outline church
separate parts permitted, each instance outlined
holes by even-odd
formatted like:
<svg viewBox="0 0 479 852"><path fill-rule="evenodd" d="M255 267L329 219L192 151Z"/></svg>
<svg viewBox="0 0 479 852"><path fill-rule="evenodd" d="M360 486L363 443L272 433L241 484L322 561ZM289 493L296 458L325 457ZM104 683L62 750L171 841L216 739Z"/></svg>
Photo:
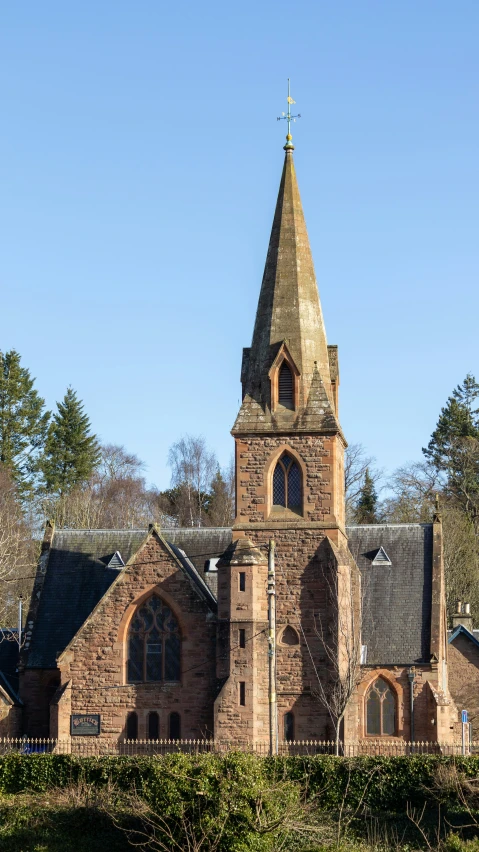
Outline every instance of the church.
<svg viewBox="0 0 479 852"><path fill-rule="evenodd" d="M235 447L236 517L232 528L117 530L58 530L47 524L27 619L15 704L18 734L67 740L89 735L109 744L138 739L212 739L220 745L266 747L273 736L280 742L333 739L338 715L331 710L339 686L350 689L338 732L344 744L374 740L452 743L460 736L456 708L448 687L448 652L441 516L438 506L432 524L345 526L344 457L346 442L339 420L339 363L337 346L328 345L311 252L294 165L292 138L289 131L251 345L243 350L241 369L242 401L232 431ZM270 598L275 600L275 625L271 635ZM274 542L274 586L271 572L272 548Z"/></svg>

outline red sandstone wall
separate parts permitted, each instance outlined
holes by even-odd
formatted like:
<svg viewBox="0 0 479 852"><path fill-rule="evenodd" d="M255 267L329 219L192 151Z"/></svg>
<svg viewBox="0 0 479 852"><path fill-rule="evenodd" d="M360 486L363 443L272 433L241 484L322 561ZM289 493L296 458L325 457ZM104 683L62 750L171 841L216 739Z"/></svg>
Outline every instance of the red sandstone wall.
<svg viewBox="0 0 479 852"><path fill-rule="evenodd" d="M181 717L181 737L197 738L211 735L213 730L213 699L215 683L215 621L206 605L195 592L190 582L154 534L136 557L137 564L129 566L88 620L68 650L60 657L59 665L63 684L71 678L71 713L101 713L102 737L116 739L124 735L127 713L134 710L139 716L139 739L147 736L147 713L156 710L160 717L160 738L168 737L168 720L170 712L178 712ZM132 614L137 600L155 590L171 607L179 621L182 635L182 676L179 684L127 684L125 670L128 617L124 613ZM68 720L61 713L69 715L68 702L59 702L57 727L64 732Z"/></svg>
<svg viewBox="0 0 479 852"><path fill-rule="evenodd" d="M479 739L479 649L461 633L448 647L449 690L459 710L467 709L469 715L469 719L472 724L473 740Z"/></svg>

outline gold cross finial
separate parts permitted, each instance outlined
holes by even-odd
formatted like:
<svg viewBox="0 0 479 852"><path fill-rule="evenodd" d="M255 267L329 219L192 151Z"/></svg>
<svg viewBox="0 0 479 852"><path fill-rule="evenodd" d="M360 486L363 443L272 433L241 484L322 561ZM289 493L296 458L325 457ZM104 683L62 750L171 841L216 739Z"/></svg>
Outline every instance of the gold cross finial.
<svg viewBox="0 0 479 852"><path fill-rule="evenodd" d="M291 122L295 122L297 118L301 117L300 113L295 116L291 115L291 105L295 103L290 94L290 80L288 77L288 94L287 98L288 108L287 113L283 112L281 116L276 119L279 120L286 120L288 124L288 130L286 138L286 145L283 147L286 151L295 149L292 143L291 126Z"/></svg>

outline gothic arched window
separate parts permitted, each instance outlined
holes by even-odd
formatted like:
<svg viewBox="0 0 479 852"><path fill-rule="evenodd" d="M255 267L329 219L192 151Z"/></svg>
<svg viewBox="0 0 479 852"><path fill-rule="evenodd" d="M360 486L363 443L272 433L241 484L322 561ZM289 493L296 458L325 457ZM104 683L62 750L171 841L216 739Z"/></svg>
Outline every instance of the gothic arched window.
<svg viewBox="0 0 479 852"><path fill-rule="evenodd" d="M128 637L128 682L139 682L178 681L180 677L180 656L181 642L178 622L168 606L157 595L153 595L138 608L131 622Z"/></svg>
<svg viewBox="0 0 479 852"><path fill-rule="evenodd" d="M294 382L291 370L286 361L283 361L279 371L278 380L278 400L279 404L289 409L294 409Z"/></svg>
<svg viewBox="0 0 479 852"><path fill-rule="evenodd" d="M382 678L378 678L370 687L366 695L365 701L366 707L366 734L372 736L383 736L387 735L392 736L396 734L396 697L386 681Z"/></svg>
<svg viewBox="0 0 479 852"><path fill-rule="evenodd" d="M273 475L273 505L288 508L297 511L301 509L302 503L301 472L298 463L285 451L281 456L276 465Z"/></svg>

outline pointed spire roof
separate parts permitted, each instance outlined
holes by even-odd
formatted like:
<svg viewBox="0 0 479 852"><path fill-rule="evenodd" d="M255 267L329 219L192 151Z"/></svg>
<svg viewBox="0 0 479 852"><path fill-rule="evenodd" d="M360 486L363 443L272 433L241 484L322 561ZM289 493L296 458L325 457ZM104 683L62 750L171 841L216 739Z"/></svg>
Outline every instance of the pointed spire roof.
<svg viewBox="0 0 479 852"><path fill-rule="evenodd" d="M304 432L313 427L317 430L326 424L320 422L325 415L330 429L334 421L335 431L339 430L334 409L327 341L312 257L293 159L293 146L289 135L285 147L285 157L257 311L251 348L244 351L242 375L243 387L243 401L233 432L242 431L246 427L262 431L287 425ZM281 346L285 343L299 374L299 398L297 412L271 412L271 388L268 374ZM321 386L322 406L312 405L311 392L317 401L319 383ZM308 418L301 417L308 408Z"/></svg>

